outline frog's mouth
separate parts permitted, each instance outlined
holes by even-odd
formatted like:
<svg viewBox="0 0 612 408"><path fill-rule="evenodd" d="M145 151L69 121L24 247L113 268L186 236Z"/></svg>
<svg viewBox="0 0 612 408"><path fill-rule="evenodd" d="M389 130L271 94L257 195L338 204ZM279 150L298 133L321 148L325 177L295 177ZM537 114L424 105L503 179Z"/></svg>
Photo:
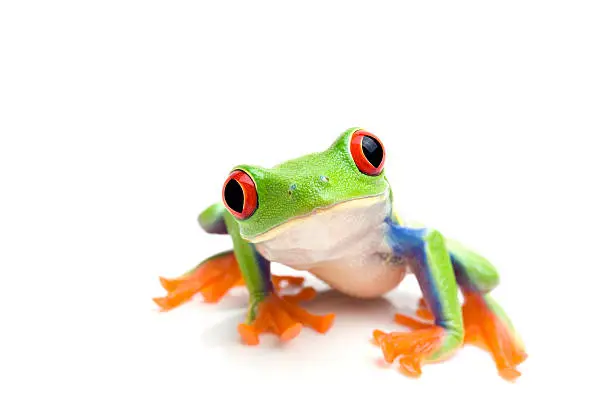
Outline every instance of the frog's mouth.
<svg viewBox="0 0 612 408"><path fill-rule="evenodd" d="M273 240L286 233L301 230L318 229L323 230L331 226L337 226L341 223L340 227L344 229L351 229L357 227L354 223L362 222L368 223L373 220L366 220L369 208L376 208L388 201L388 193L385 193L344 201L325 207L315 209L307 214L293 218L263 233L256 235L242 237L246 240L255 244Z"/></svg>

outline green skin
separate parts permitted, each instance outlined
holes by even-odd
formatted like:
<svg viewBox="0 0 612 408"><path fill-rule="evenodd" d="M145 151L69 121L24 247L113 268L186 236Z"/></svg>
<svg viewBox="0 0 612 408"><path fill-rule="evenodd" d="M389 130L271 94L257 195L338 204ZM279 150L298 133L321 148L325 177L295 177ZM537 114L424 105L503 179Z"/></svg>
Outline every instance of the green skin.
<svg viewBox="0 0 612 408"><path fill-rule="evenodd" d="M243 220L237 219L220 203L214 204L199 215L199 223L208 233L229 233L233 241L233 249L250 295L250 306L246 323L251 323L256 316L258 304L273 290L270 281L269 264L257 251L252 241L262 234L289 221L306 216L317 210L348 201L385 194L393 201L390 185L384 173L374 176L363 174L356 166L348 148L352 134L360 128L351 128L338 137L330 147L323 151L287 161L272 168L264 168L250 165L241 165L233 167L249 174L255 183L258 194L258 205L253 215ZM444 328L447 334L442 343L430 356L429 360L437 360L447 356L463 344L464 333L461 306L458 295L459 290L480 293L486 298L495 314L506 322L505 313L486 295L499 283L499 277L494 267L485 259L455 242L445 238L438 231L425 228L415 228L404 225L392 208L389 214L389 232L387 237L397 256L403 257L416 269L415 274L423 291L423 296L429 305L436 305L432 308L436 324ZM329 180L320 179L323 173ZM291 189L294 184L300 189Z"/></svg>

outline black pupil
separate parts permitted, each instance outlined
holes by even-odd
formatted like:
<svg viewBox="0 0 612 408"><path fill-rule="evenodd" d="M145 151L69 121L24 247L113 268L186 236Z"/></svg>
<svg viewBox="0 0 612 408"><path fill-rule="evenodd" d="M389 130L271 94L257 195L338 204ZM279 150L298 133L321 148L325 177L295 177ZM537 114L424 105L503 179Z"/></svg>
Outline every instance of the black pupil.
<svg viewBox="0 0 612 408"><path fill-rule="evenodd" d="M239 213L243 212L244 200L244 196L243 191L239 183L235 179L231 179L227 184L225 188L224 195L225 200L228 206L233 210Z"/></svg>
<svg viewBox="0 0 612 408"><path fill-rule="evenodd" d="M364 136L362 140L362 150L364 155L369 162L376 168L381 164L383 157L383 148L377 140L373 138L368 136Z"/></svg>

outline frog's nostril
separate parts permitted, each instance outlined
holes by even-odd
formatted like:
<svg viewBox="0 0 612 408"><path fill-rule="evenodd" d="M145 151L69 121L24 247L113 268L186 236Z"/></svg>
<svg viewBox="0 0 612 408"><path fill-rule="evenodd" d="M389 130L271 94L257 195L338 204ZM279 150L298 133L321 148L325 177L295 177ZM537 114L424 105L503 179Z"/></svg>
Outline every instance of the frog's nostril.
<svg viewBox="0 0 612 408"><path fill-rule="evenodd" d="M322 175L319 177L321 181L326 182L330 181L328 180L330 179L326 176Z"/></svg>
<svg viewBox="0 0 612 408"><path fill-rule="evenodd" d="M296 189L297 187L297 185L296 184L292 184L289 186L288 193L290 197Z"/></svg>

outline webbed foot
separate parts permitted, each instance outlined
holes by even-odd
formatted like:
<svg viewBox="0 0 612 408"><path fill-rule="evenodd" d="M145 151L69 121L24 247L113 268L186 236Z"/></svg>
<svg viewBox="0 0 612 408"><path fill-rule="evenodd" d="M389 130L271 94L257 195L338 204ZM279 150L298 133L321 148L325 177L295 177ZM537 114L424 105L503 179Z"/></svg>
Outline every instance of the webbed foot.
<svg viewBox="0 0 612 408"><path fill-rule="evenodd" d="M385 359L388 363L393 363L399 356L399 363L405 374L414 377L419 377L422 372L422 367L423 363L438 361L444 358L460 345L461 339L441 327L416 321L409 318L409 324L408 325L416 330L412 332L396 332L386 333L376 329L373 334L374 340L381 348ZM396 321L400 322L396 316Z"/></svg>
<svg viewBox="0 0 612 408"><path fill-rule="evenodd" d="M277 335L283 341L288 341L299 335L303 326L308 326L320 333L324 333L328 331L333 323L335 315L331 314L320 316L311 314L297 304L300 301L310 300L316 293L313 288L306 288L296 295L279 296L273 293L257 303L250 322L238 325L238 331L244 343L248 345L258 345L260 333L268 332Z"/></svg>
<svg viewBox="0 0 612 408"><path fill-rule="evenodd" d="M161 285L167 292L166 296L153 299L162 311L167 311L175 308L189 301L196 293L201 293L205 301L211 303L219 302L233 287L244 285L239 266L233 252L218 255L208 259L186 274L180 277L172 279L160 278ZM291 286L299 286L303 284L304 278L300 277L272 275L273 286L279 291L284 284Z"/></svg>
<svg viewBox="0 0 612 408"><path fill-rule="evenodd" d="M501 377L510 381L517 379L522 374L515 368L528 358L524 346L514 329L510 321L501 309L490 296L477 294L466 294L463 309L463 315L466 332L465 343L475 345L489 352L495 361L498 372Z"/></svg>

